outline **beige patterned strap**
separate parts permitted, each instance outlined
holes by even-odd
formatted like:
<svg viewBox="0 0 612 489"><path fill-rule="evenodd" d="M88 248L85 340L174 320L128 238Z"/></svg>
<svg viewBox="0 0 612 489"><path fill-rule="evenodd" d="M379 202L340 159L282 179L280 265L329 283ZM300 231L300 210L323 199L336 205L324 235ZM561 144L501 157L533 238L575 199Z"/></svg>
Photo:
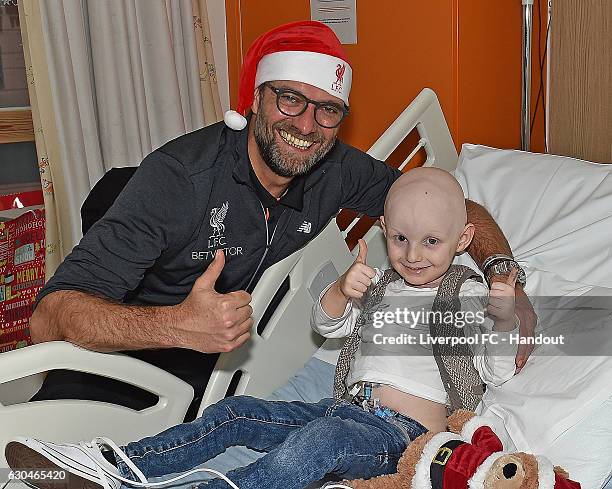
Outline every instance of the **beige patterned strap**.
<svg viewBox="0 0 612 489"><path fill-rule="evenodd" d="M395 270L391 269L386 269L381 278L375 285L371 285L366 292L363 299L364 305L350 336L348 336L341 350L335 372L334 381L334 399L338 400L346 397L347 391L346 381L350 368L352 362L359 347L361 339L361 328L366 322L370 311L376 308L384 296L387 285L392 282L401 278Z"/></svg>
<svg viewBox="0 0 612 489"><path fill-rule="evenodd" d="M438 365L441 377L448 394L451 410L462 408L474 410L482 397L483 383L473 365L472 353L467 345L441 345L434 343L433 348L434 357ZM334 399L343 399L347 393L346 380L353 360L361 341L361 329L366 322L370 311L376 308L383 298L388 284L401 278L395 270L389 269L384 271L383 277L375 285L370 287L363 298L364 306L352 332L345 342L341 350L334 377ZM446 274L438 290L432 310L445 312L450 310L453 314L461 310L459 295L460 288L467 279L475 279L480 281L480 277L469 267L453 265ZM447 337L463 334L463 330L447 323L431 323L430 328L430 335Z"/></svg>
<svg viewBox="0 0 612 489"><path fill-rule="evenodd" d="M443 383L449 399L449 410L463 409L474 410L480 401L483 393L483 382L473 364L473 355L469 346L465 343L453 345L447 342L440 344L436 342L433 346L433 354L438 366ZM461 305L459 294L461 287L466 280L473 279L480 281L480 277L469 267L453 265L445 275L434 300L432 311L446 313L450 311L454 314L461 310ZM464 336L463 328L457 328L451 323L435 321L430 324L430 336L435 337L443 337ZM432 316L436 319L436 315Z"/></svg>

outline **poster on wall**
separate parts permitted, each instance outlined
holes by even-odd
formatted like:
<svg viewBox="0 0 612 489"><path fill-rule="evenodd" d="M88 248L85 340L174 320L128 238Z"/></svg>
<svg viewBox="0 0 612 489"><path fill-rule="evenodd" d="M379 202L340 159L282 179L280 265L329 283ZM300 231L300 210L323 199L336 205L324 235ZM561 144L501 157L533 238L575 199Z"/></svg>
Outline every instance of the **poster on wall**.
<svg viewBox="0 0 612 489"><path fill-rule="evenodd" d="M311 20L322 22L332 29L335 32L342 44L357 44L356 0L310 0Z"/></svg>

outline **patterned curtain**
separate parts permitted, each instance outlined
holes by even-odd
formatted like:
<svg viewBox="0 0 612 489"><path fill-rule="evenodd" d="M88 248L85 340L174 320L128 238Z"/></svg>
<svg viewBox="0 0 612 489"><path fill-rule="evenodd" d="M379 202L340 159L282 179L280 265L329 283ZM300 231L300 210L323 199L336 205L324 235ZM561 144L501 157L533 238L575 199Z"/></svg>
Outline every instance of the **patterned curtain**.
<svg viewBox="0 0 612 489"><path fill-rule="evenodd" d="M47 220L47 249L46 274L48 279L81 237L80 206L93 186L112 166L137 166L146 155L172 138L222 119L206 4L205 0L19 0L19 8L31 104Z"/></svg>
<svg viewBox="0 0 612 489"><path fill-rule="evenodd" d="M196 41L202 97L204 112L205 125L220 121L223 117L220 101L210 30L207 9L206 0L191 0Z"/></svg>
<svg viewBox="0 0 612 489"><path fill-rule="evenodd" d="M52 117L53 109L51 102L52 98L47 70L44 46L40 26L40 16L35 8L37 2L28 2L20 1L18 5L21 22L22 38L26 71L35 137L35 142L44 200L46 222L45 239L46 243L45 274L47 278L51 277L62 260L59 235L58 214L49 159L49 153L55 157L59 157L57 131ZM49 131L43 131L43 125L47 126Z"/></svg>

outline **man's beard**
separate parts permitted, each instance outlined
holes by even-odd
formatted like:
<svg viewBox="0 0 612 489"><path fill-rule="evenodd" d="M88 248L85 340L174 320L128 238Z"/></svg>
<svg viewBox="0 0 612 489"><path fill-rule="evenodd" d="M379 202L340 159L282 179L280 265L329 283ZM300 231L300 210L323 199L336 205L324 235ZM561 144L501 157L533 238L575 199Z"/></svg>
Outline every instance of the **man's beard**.
<svg viewBox="0 0 612 489"><path fill-rule="evenodd" d="M303 136L284 120L273 125L269 125L260 108L259 113L255 116L254 125L254 135L262 159L275 174L284 177L293 177L306 174L326 155L335 143L335 136L327 141L322 135L318 134ZM307 156L300 155L297 148L294 153L289 149L282 151L275 137L276 129L283 130L301 139L313 142L319 146L313 153Z"/></svg>

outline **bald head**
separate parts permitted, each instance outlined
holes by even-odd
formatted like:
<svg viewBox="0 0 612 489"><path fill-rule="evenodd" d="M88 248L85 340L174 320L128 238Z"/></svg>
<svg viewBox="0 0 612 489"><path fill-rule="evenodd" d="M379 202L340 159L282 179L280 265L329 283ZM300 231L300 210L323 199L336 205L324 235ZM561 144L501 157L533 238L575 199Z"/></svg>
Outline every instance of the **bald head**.
<svg viewBox="0 0 612 489"><path fill-rule="evenodd" d="M422 221L430 221L431 225L447 227L458 233L463 230L467 220L467 216L463 191L454 177L449 173L441 169L429 167L420 167L409 171L400 177L392 186L388 193L385 203L385 220L389 223L402 220L402 216L409 214Z"/></svg>
<svg viewBox="0 0 612 489"><path fill-rule="evenodd" d="M435 168L417 168L406 173L393 184L386 198L384 216L380 219L387 242L387 251L391 266L403 277L407 284L418 287L438 287L457 253L462 253L469 246L474 234L474 224L466 223L467 215L463 193L457 181L448 172Z"/></svg>

